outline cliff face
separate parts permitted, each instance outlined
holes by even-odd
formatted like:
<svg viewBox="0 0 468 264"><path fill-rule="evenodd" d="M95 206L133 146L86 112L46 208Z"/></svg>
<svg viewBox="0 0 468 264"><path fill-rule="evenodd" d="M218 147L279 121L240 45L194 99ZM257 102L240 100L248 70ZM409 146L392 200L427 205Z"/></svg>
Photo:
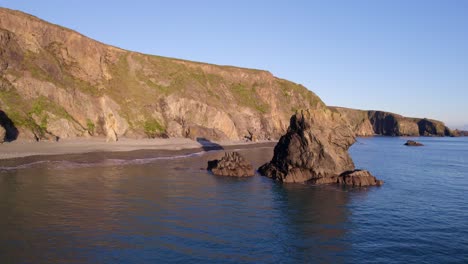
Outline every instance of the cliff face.
<svg viewBox="0 0 468 264"><path fill-rule="evenodd" d="M460 136L462 137L464 136L468 136L468 131L463 130L459 130L457 129L453 131L452 132L453 136L458 136L456 137Z"/></svg>
<svg viewBox="0 0 468 264"><path fill-rule="evenodd" d="M16 11L0 8L0 109L4 115L0 117L2 123L14 124L15 131L6 131L10 141L19 138L51 139L90 136L105 136L114 140L121 136L138 138L167 136L204 137L211 139L241 139L245 137L260 139L279 138L286 130L291 114L298 109L322 109L326 107L317 96L302 86L276 77L265 71L213 65L148 55L127 51L97 42L68 29L48 23L35 17Z"/></svg>
<svg viewBox="0 0 468 264"><path fill-rule="evenodd" d="M340 113L346 120L357 136L385 135L388 136L454 136L452 132L443 122L429 119L411 118L392 113L380 111L368 111L353 109L338 107L328 107L333 111Z"/></svg>

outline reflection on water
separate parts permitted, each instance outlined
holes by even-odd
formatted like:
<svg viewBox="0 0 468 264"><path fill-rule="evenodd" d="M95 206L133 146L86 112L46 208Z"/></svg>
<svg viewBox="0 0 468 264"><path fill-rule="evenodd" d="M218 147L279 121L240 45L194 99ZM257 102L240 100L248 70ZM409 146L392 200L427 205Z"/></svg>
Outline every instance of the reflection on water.
<svg viewBox="0 0 468 264"><path fill-rule="evenodd" d="M317 187L298 184L279 184L261 176L239 179L213 176L205 171L207 160L222 156L222 152L210 152L203 155L188 155L174 159L155 159L149 151L141 161L125 154L73 156L66 163L56 156L54 162L44 162L20 169L0 170L0 263L278 263L465 263L468 258L468 204L468 139L417 139L426 145L422 148L406 148L402 145L406 139L390 138L369 138L352 147L351 153L357 166L367 168L386 182L383 187L355 190L326 186ZM272 147L246 150L241 152L257 167L272 158ZM123 164L108 162L123 159ZM17 166L11 162L7 166Z"/></svg>
<svg viewBox="0 0 468 264"><path fill-rule="evenodd" d="M48 166L2 172L0 179L0 209L4 217L0 218L0 262L111 262L115 261L147 263L189 260L193 262L219 261L236 263L243 262L289 262L318 260L333 261L339 259L335 255L349 246L341 239L345 233L347 193L331 188L316 188L304 185L293 185L283 186L260 176L243 179L218 177L199 169L206 166L206 161L220 155L218 151L201 156L175 160L169 162L161 161L140 165L57 168ZM257 167L271 158L271 148L243 151Z"/></svg>

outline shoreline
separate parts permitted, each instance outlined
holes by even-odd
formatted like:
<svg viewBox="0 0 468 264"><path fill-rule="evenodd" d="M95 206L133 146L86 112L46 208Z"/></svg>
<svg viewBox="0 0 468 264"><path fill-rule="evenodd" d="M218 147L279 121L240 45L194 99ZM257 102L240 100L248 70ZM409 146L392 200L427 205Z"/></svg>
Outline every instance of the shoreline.
<svg viewBox="0 0 468 264"><path fill-rule="evenodd" d="M123 138L116 142L106 142L106 138L92 138L90 139L78 139L64 140L57 142L44 141L40 142L22 141L18 141L0 144L0 167L5 166L16 165L45 160L60 160L67 159L90 160L96 160L114 158L136 158L168 156L183 154L188 154L202 151L243 149L261 146L274 147L277 141L260 141L256 142L234 141L222 141L218 142L204 141L195 141L187 138L149 139L133 139Z"/></svg>

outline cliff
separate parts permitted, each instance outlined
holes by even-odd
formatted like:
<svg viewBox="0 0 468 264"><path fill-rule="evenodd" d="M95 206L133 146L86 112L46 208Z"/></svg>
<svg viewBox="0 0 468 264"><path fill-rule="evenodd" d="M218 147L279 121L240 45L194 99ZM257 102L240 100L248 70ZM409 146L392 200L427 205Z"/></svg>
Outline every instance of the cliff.
<svg viewBox="0 0 468 264"><path fill-rule="evenodd" d="M0 140L10 141L18 139L55 140L66 138L105 136L111 141L123 136L132 138L177 137L238 140L245 139L252 140L277 139L286 132L290 116L299 109L319 110L327 108L320 98L303 86L274 76L266 71L208 64L143 54L122 49L100 43L71 30L55 25L21 12L0 8L0 125ZM368 136L376 134L393 136L406 135L449 135L450 131L441 122L432 120L407 118L395 114L377 111L364 111L332 107L332 111L341 113L358 136Z"/></svg>
<svg viewBox="0 0 468 264"><path fill-rule="evenodd" d="M33 139L52 139L97 136L106 136L113 141L122 136L135 138L164 136L217 139L278 139L286 130L291 114L298 109L320 109L325 107L322 101L313 93L301 85L278 78L266 71L214 65L142 54L125 50L100 43L71 30L44 21L21 12L0 8L0 97L1 123L6 125L6 140L14 140L18 138Z"/></svg>
<svg viewBox="0 0 468 264"><path fill-rule="evenodd" d="M375 135L398 136L453 136L454 134L443 122L435 120L423 118L412 118L388 112L378 111L369 111L338 107L329 107L330 110L340 113L348 123L357 136L370 136Z"/></svg>
<svg viewBox="0 0 468 264"><path fill-rule="evenodd" d="M452 131L453 136L460 137L468 136L468 131L464 130L463 130L456 129Z"/></svg>

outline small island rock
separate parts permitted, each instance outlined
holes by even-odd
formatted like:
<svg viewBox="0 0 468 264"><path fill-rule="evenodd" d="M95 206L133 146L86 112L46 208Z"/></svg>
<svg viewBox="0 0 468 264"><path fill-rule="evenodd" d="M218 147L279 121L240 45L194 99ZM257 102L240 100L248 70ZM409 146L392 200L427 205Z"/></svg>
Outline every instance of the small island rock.
<svg viewBox="0 0 468 264"><path fill-rule="evenodd" d="M254 170L251 164L245 160L243 156L242 156L237 152L226 152L224 156L219 160L214 160L208 161L208 167L207 169L216 175L222 176L243 177L254 176L255 174Z"/></svg>
<svg viewBox="0 0 468 264"><path fill-rule="evenodd" d="M349 186L357 187L370 186L380 186L384 183L382 182L384 181L376 179L369 171L365 170L353 170L355 171L350 171L342 173L338 178L338 184Z"/></svg>
<svg viewBox="0 0 468 264"><path fill-rule="evenodd" d="M412 140L408 140L404 145L409 146L424 146L423 144Z"/></svg>

